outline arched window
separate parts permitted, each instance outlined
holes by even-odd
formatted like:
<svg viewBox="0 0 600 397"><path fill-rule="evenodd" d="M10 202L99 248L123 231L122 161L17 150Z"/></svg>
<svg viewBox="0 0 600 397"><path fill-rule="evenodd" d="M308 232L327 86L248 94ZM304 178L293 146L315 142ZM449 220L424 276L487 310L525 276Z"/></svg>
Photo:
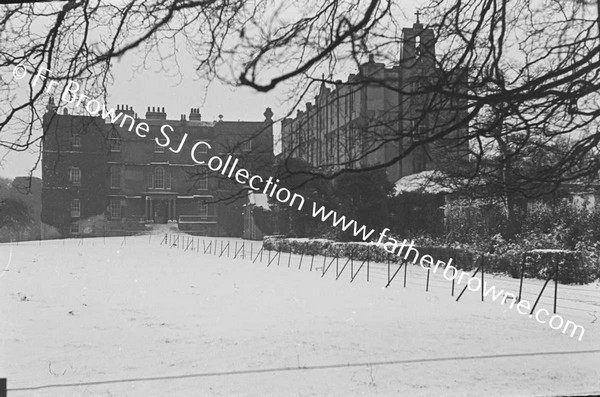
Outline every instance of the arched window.
<svg viewBox="0 0 600 397"><path fill-rule="evenodd" d="M156 167L154 174L154 188L157 189L164 189L165 187L165 171L163 167Z"/></svg>

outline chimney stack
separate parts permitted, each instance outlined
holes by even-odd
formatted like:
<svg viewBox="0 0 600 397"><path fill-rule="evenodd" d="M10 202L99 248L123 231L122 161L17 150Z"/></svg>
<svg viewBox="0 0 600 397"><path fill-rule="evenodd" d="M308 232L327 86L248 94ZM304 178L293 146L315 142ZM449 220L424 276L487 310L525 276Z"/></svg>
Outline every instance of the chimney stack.
<svg viewBox="0 0 600 397"><path fill-rule="evenodd" d="M200 108L191 108L189 116L189 120L192 121L201 121L201 115L199 109Z"/></svg>

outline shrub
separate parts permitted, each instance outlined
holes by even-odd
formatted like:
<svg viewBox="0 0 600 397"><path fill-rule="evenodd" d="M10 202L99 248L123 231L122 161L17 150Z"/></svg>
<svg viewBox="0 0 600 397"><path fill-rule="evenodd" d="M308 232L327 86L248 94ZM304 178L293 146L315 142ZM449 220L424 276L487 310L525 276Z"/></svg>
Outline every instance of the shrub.
<svg viewBox="0 0 600 397"><path fill-rule="evenodd" d="M463 247L415 245L421 256L426 254L432 256L435 262L442 261L447 265L452 258L452 266L464 270L476 269L479 265L484 254L484 268L486 273L501 273L516 278L520 277L522 264L524 263L524 277L531 278L546 279L554 270L557 263L559 267L559 282L565 284L586 284L592 282L600 276L600 268L597 254L594 260L585 260L586 257L582 251L575 251L538 249L523 251L518 249L513 245L508 248L504 246L495 253L484 253ZM280 236L268 236L263 241L263 249L307 255L325 255L332 257L347 258L351 256L356 260L368 260L384 263L388 261L399 262L401 258L388 252L372 243L344 242L336 242L325 239L287 239ZM413 255L407 258L412 262Z"/></svg>

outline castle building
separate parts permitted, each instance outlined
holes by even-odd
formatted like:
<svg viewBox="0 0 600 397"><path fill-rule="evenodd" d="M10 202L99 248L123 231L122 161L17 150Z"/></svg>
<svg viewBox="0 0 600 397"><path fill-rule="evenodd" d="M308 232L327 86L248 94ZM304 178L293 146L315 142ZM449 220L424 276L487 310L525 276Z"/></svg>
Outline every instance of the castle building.
<svg viewBox="0 0 600 397"><path fill-rule="evenodd" d="M42 222L57 229L63 235L105 235L116 230L128 230L148 224L176 221L180 229L190 230L199 234L241 236L243 227L242 202L238 199L247 195L237 193L238 186L211 173L205 164L197 164L216 155L233 154L242 160L244 167L256 173L266 173L273 160L272 112L268 107L264 114L264 121L223 121L202 121L199 108L192 108L188 117L182 114L179 120L168 120L164 108L149 106L144 118L139 118L132 108L126 105L117 106L115 116L132 122L110 122L101 117L70 115L65 108L62 115L51 100L44 118L44 133L42 157Z"/></svg>
<svg viewBox="0 0 600 397"><path fill-rule="evenodd" d="M435 41L432 29L425 29L418 20L412 27L403 29L400 58L396 65L389 67L375 61L374 56L370 56L368 62L360 65L358 74L351 74L345 82L338 80L332 88L322 83L314 101L306 104L306 109L297 111L296 117L281 120L282 154L284 158L296 157L304 160L316 168L333 171L343 168L358 168L391 162L386 169L389 180L393 182L404 176L439 167L440 160L452 157L467 157L468 143L459 138L466 135L467 126L458 127L434 144L421 144L409 150L420 139L425 139L466 114L466 101L459 97L447 98L434 97L428 88L439 82L451 80L453 89L465 90L466 84L466 73L443 74L435 65ZM400 154L408 152L400 161L394 161Z"/></svg>

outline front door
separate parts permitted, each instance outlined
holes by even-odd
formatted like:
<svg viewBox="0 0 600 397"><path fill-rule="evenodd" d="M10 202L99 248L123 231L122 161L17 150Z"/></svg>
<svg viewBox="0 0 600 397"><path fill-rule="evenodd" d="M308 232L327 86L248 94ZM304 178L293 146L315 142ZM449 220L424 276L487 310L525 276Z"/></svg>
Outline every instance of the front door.
<svg viewBox="0 0 600 397"><path fill-rule="evenodd" d="M154 203L154 223L157 223L166 224L168 220L168 201L166 200L155 200Z"/></svg>

